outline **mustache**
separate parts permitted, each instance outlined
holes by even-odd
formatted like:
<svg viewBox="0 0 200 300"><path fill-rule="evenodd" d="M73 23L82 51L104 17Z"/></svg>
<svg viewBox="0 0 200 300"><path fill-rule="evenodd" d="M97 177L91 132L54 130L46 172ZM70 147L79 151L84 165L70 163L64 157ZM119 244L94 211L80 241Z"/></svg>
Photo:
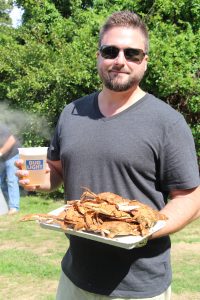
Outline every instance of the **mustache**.
<svg viewBox="0 0 200 300"><path fill-rule="evenodd" d="M129 73L130 72L126 70L121 66L112 66L112 67L108 69L108 72L116 71L120 71L125 73Z"/></svg>

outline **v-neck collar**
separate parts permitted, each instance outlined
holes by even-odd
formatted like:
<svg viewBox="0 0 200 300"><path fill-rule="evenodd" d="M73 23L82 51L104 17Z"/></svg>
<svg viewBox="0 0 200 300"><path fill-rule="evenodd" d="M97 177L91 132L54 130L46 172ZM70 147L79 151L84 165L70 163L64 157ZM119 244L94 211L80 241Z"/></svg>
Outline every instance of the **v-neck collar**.
<svg viewBox="0 0 200 300"><path fill-rule="evenodd" d="M100 92L99 91L95 94L94 101L94 107L97 117L103 121L108 121L117 118L126 113L130 110L135 109L135 107L136 107L141 104L141 102L145 101L148 96L148 93L147 93L140 99L122 111L112 116L109 116L107 117L102 114L99 108L98 101L98 97Z"/></svg>

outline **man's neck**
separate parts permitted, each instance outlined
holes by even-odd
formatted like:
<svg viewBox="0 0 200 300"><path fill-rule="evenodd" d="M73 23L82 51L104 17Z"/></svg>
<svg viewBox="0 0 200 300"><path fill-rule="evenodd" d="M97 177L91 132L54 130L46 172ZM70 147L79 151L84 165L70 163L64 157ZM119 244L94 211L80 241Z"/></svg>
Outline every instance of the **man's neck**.
<svg viewBox="0 0 200 300"><path fill-rule="evenodd" d="M117 114L126 109L135 103L143 97L146 93L139 87L138 86L135 90L131 90L123 92L118 92L112 91L106 88L102 88L104 89L100 92L98 99L98 102L99 108L102 114L106 117L112 116Z"/></svg>

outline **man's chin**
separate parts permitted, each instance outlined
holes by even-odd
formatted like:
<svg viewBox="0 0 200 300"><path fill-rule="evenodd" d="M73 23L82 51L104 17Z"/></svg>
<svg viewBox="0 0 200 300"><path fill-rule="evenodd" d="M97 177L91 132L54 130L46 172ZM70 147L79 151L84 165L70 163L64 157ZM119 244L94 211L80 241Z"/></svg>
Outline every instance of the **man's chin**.
<svg viewBox="0 0 200 300"><path fill-rule="evenodd" d="M120 92L127 91L134 86L131 84L132 85L128 84L120 84L106 83L105 86L109 89L116 92Z"/></svg>

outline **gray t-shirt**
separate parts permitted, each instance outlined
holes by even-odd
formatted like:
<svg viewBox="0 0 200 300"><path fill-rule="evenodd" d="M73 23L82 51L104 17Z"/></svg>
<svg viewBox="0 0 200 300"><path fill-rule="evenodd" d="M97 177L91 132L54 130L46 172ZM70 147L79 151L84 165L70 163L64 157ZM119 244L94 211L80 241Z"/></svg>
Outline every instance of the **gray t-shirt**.
<svg viewBox="0 0 200 300"><path fill-rule="evenodd" d="M48 152L48 159L62 161L65 195L66 200L79 199L83 191L81 187L86 186L96 193L109 191L130 199L137 199L159 210L166 204L168 195L170 190L192 188L199 185L199 176L194 144L192 134L183 117L168 105L150 94L146 94L143 98L122 112L112 117L104 117L98 107L98 93L94 93L88 96L81 98L66 106L61 115ZM62 268L65 273L77 286L90 292L118 297L140 298L156 296L161 293L170 285L171 279L170 254L170 241L168 237L152 240L144 247L131 250L127 250L77 237L70 235L70 247L62 261Z"/></svg>

